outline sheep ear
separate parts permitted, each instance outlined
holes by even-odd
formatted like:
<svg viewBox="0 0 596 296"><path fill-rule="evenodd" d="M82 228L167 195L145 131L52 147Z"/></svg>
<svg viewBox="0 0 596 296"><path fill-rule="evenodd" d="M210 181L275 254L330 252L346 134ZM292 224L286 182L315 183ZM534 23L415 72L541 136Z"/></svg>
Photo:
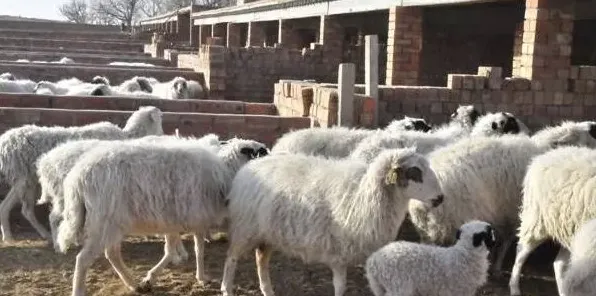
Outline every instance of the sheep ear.
<svg viewBox="0 0 596 296"><path fill-rule="evenodd" d="M594 138L596 138L596 124L591 124L589 130L589 134Z"/></svg>
<svg viewBox="0 0 596 296"><path fill-rule="evenodd" d="M265 156L269 154L269 151L265 148L262 147L257 150L257 157L261 157Z"/></svg>
<svg viewBox="0 0 596 296"><path fill-rule="evenodd" d="M477 119L480 117L480 113L475 109L470 113L470 117L471 123L472 125L476 123Z"/></svg>
<svg viewBox="0 0 596 296"><path fill-rule="evenodd" d="M456 240L459 240L461 235L461 231L459 228L456 233Z"/></svg>
<svg viewBox="0 0 596 296"><path fill-rule="evenodd" d="M520 128L518 123L516 119L513 117L509 117L503 127L503 131L501 131L505 134L510 133L514 134L518 134L520 132Z"/></svg>
<svg viewBox="0 0 596 296"><path fill-rule="evenodd" d="M219 145L224 145L228 144L228 141L222 140L220 140L219 143Z"/></svg>
<svg viewBox="0 0 596 296"><path fill-rule="evenodd" d="M396 185L398 182L400 178L400 175L404 175L403 170L401 167L392 167L389 171L385 177L385 184L388 185Z"/></svg>
<svg viewBox="0 0 596 296"><path fill-rule="evenodd" d="M254 149L253 149L249 147L245 147L240 149L240 153L245 155L250 159L254 159L255 157L255 153Z"/></svg>

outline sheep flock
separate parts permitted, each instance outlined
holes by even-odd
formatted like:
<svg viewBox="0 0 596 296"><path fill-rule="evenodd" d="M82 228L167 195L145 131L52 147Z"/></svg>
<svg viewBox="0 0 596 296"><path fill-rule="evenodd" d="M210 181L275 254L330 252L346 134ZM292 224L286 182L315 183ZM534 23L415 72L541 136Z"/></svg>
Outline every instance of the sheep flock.
<svg viewBox="0 0 596 296"><path fill-rule="evenodd" d="M454 110L449 122L434 126L422 118L403 116L378 129L334 127L293 130L281 136L271 148L254 139L222 138L216 134L188 137L163 134L161 109L146 105L133 112L123 127L104 121L76 127L26 125L10 129L0 136L0 176L10 190L0 204L0 225L4 245L16 242L8 215L18 202L22 205L22 214L58 257L76 251L71 282L71 296L87 295L88 274L99 257L104 255L127 291L147 294L159 286L159 274L176 272L176 267L165 271L168 264L178 265L189 257L181 236L186 233L193 237L195 283L200 286L217 285L222 296L238 294L235 279L240 260L254 250L258 286L263 296L275 296L271 263L275 251L308 264L321 264L330 270L329 295L342 296L349 293L348 268L362 267L367 290L374 296L475 296L491 277L503 277L503 261L508 249L517 254L509 282L511 295L520 295L521 268L534 249L550 238L562 246L553 265L560 296L596 295L596 226L596 121L565 121L533 132L511 112L482 112L472 105L463 105ZM138 95L142 97L187 98L191 84L182 78L163 83L147 77L134 77L114 87L101 75L87 82L74 78L56 82L19 80L10 73L0 74L0 91L40 93L59 95ZM163 256L140 280L125 264L123 242L128 235L164 237ZM226 258L216 267L206 263L210 232L219 229L227 234ZM38 221L33 209L36 204L50 204L49 229ZM419 233L420 241L406 241L399 233L406 226Z"/></svg>

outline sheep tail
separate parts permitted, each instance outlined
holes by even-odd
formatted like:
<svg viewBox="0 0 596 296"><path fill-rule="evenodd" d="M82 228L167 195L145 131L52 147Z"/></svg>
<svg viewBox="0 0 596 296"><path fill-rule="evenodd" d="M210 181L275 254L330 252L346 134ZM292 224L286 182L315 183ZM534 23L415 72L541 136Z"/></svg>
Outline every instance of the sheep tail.
<svg viewBox="0 0 596 296"><path fill-rule="evenodd" d="M86 209L81 194L69 187L65 187L64 198L63 220L60 224L58 231L57 240L59 248L62 253L66 253L72 245L78 244L78 239L79 233L82 233L86 214Z"/></svg>

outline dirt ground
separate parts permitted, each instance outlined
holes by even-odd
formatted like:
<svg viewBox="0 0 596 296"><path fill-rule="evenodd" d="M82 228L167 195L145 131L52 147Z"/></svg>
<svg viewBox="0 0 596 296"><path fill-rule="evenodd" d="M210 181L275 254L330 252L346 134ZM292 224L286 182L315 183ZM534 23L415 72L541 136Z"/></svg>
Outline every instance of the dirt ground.
<svg viewBox="0 0 596 296"><path fill-rule="evenodd" d="M57 254L33 233L24 234L16 227L17 243L0 245L0 296L17 295L21 296L70 295L71 279L76 252L71 252L67 255ZM276 295L291 296L310 296L333 295L331 273L325 266L317 265L306 266L298 260L286 258L276 252L271 263L271 274ZM185 245L192 258L179 266L170 266L158 277L152 292L146 295L174 296L179 295L193 295L197 296L220 295L218 282L211 283L202 289L194 281L194 257L191 237L185 236ZM139 281L152 265L156 264L162 254L163 242L159 239L148 239L137 237L130 237L123 245L123 258ZM525 269L525 273L534 275L522 278L522 289L528 296L553 296L557 295L551 267L552 258L543 257L537 260L530 258L532 264ZM99 258L93 266L87 276L88 295L138 295L127 290L114 272L105 258ZM238 296L260 296L253 254L249 254L239 263L235 283ZM227 245L225 242L214 242L206 245L206 268L214 277L221 278ZM354 267L349 270L347 296L372 296L361 268ZM476 295L486 296L508 296L507 274L503 279L493 280ZM507 269L512 264L508 262Z"/></svg>

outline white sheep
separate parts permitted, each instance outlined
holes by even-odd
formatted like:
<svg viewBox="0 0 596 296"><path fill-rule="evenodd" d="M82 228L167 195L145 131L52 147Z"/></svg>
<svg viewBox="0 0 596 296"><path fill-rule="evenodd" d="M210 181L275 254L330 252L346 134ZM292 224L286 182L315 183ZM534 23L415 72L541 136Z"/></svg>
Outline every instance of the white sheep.
<svg viewBox="0 0 596 296"><path fill-rule="evenodd" d="M455 244L449 247L418 244L410 242L393 242L376 251L366 260L365 269L369 285L375 296L393 295L408 296L422 295L427 296L474 296L479 288L487 282L489 262L487 258L490 249L495 244L495 236L494 231L490 224L482 221L470 221L460 227L455 235Z"/></svg>
<svg viewBox="0 0 596 296"><path fill-rule="evenodd" d="M188 97L192 99L206 99L206 93L200 83L194 80L187 80L187 84L189 92L189 96Z"/></svg>
<svg viewBox="0 0 596 296"><path fill-rule="evenodd" d="M16 79L16 78L13 74L9 72L5 72L5 73L0 74L0 79L12 81L15 81Z"/></svg>
<svg viewBox="0 0 596 296"><path fill-rule="evenodd" d="M0 79L0 93L34 93L35 88L37 83L28 79L11 80L7 79Z"/></svg>
<svg viewBox="0 0 596 296"><path fill-rule="evenodd" d="M570 265L563 278L562 289L567 296L589 296L596 295L596 262L596 219L592 219L579 228L576 232L571 243L571 252Z"/></svg>
<svg viewBox="0 0 596 296"><path fill-rule="evenodd" d="M472 129L475 125L478 119L482 114L476 109L474 105L459 105L457 109L450 115L451 120L447 123L433 129L431 132L435 135L443 137L443 138L452 137L458 138L465 135L469 135Z"/></svg>
<svg viewBox="0 0 596 296"><path fill-rule="evenodd" d="M392 133L396 132L398 127L405 128L408 126L416 127L413 121L418 119L410 117L404 117L403 119L395 120L390 128L370 130L372 129L354 129L343 127L319 128L313 128L301 129L289 132L279 137L271 150L273 154L284 153L298 153L310 155L316 155L334 158L345 158L349 156L361 141L368 137L379 134Z"/></svg>
<svg viewBox="0 0 596 296"><path fill-rule="evenodd" d="M71 92L81 92L81 89L90 88L96 86L96 84L86 83L77 78L74 77L66 79L62 79L56 82L45 81L39 81L36 85L34 89L34 93L39 94L44 94L48 93L48 89L53 95L65 95Z"/></svg>
<svg viewBox="0 0 596 296"><path fill-rule="evenodd" d="M65 201L64 220L59 226L58 243L61 250L65 253L70 246L78 242L80 235L84 234L82 248L77 257L73 280L72 296L85 295L85 273L99 254L104 251L112 266L129 289L143 292L150 290L152 277L170 261L170 248L166 242L166 255L149 273L139 286L135 284L120 255L120 244L125 235L132 233L177 233L183 231L194 232L197 269L196 277L200 284L209 279L204 270L203 262L204 252L203 238L210 226L222 223L227 216L225 197L235 172L250 160L268 153L264 144L252 140L233 139L221 148L217 154L201 145L187 141L173 139L164 143L135 143L130 141L111 145L109 149L102 147L95 148L83 154L64 179L64 197Z"/></svg>
<svg viewBox="0 0 596 296"><path fill-rule="evenodd" d="M471 136L486 135L516 134L529 134L530 132L527 126L519 119L509 112L498 112L494 113L488 113L478 119L478 122L474 126L470 134Z"/></svg>
<svg viewBox="0 0 596 296"><path fill-rule="evenodd" d="M394 120L384 129L386 130L395 132L406 131L416 131L427 132L431 130L431 126L428 124L424 118L419 118L404 116L403 120Z"/></svg>
<svg viewBox="0 0 596 296"><path fill-rule="evenodd" d="M406 214L408 200L417 198L430 206L438 206L444 199L435 175L426 158L411 149L386 150L370 165L357 161L332 159L301 154L286 154L272 155L249 163L237 173L227 198L229 213L229 247L225 264L221 290L224 296L233 296L233 280L238 259L246 252L255 248L261 291L266 296L273 295L268 266L273 249L277 249L288 255L301 258L305 263L324 263L333 271L333 283L336 296L344 295L346 287L346 269L348 265L362 262L375 250L394 239Z"/></svg>
<svg viewBox="0 0 596 296"><path fill-rule="evenodd" d="M153 90L153 94L164 99L170 99L174 100L183 99L189 99L189 91L188 84L186 79L182 77L176 77L171 80L167 82L161 83L152 83Z"/></svg>
<svg viewBox="0 0 596 296"><path fill-rule="evenodd" d="M499 275L506 252L514 241L516 228L519 223L519 208L521 204L522 181L526 173L526 169L532 158L547 151L552 148L552 142L569 145L580 145L595 146L596 140L589 135L595 123L587 122L572 123L552 128L537 141L524 134L465 138L453 144L437 149L428 155L430 162L438 177L447 199L443 207L429 210L415 200L409 203L409 211L411 220L425 242L445 245L453 242L452 234L461 225L467 221L475 219L486 221L494 227L501 238L495 250L491 270L495 275ZM565 130L569 133L585 134L592 139L584 141L574 141L574 139L587 137L568 137L569 142L562 142L558 130ZM552 141L545 141L547 133L552 136Z"/></svg>
<svg viewBox="0 0 596 296"><path fill-rule="evenodd" d="M596 150L586 147L578 147L571 146L557 148L534 158L527 169L527 173L523 181L523 196L521 208L519 215L521 222L518 233L519 240L517 248L517 252L509 283L511 295L521 295L519 284L522 267L533 250L547 240L552 239L561 245L559 252L553 264L559 295L568 296L562 289L564 271L569 263L570 252L572 241L577 229L589 221L596 218L596 187L594 183L596 176Z"/></svg>
<svg viewBox="0 0 596 296"><path fill-rule="evenodd" d="M110 81L107 77L99 75L97 75L93 77L89 83L94 84L103 84L109 86L110 86Z"/></svg>
<svg viewBox="0 0 596 296"><path fill-rule="evenodd" d="M107 65L121 66L140 67L157 67L153 64L137 62L121 62L115 61L117 62L111 62Z"/></svg>
<svg viewBox="0 0 596 296"><path fill-rule="evenodd" d="M34 212L35 201L39 195L39 184L37 179L35 165L38 157L62 143L74 139L111 139L134 138L154 134L163 134L162 125L162 113L158 108L151 106L142 106L131 115L122 129L116 125L108 122L100 122L82 126L65 127L57 126L50 127L31 125L27 125L9 130L0 136L0 172L5 182L9 184L11 188L5 198L0 204L0 225L3 241L9 241L13 239L9 223L9 215L11 210L17 202L21 202L23 215L43 238L50 240L52 235L37 221Z"/></svg>
<svg viewBox="0 0 596 296"><path fill-rule="evenodd" d="M116 91L121 93L123 92L127 92L134 93L132 92L142 91L148 93L153 93L153 87L150 81L147 77L140 76L136 76L132 78L127 80L126 80L116 87Z"/></svg>

